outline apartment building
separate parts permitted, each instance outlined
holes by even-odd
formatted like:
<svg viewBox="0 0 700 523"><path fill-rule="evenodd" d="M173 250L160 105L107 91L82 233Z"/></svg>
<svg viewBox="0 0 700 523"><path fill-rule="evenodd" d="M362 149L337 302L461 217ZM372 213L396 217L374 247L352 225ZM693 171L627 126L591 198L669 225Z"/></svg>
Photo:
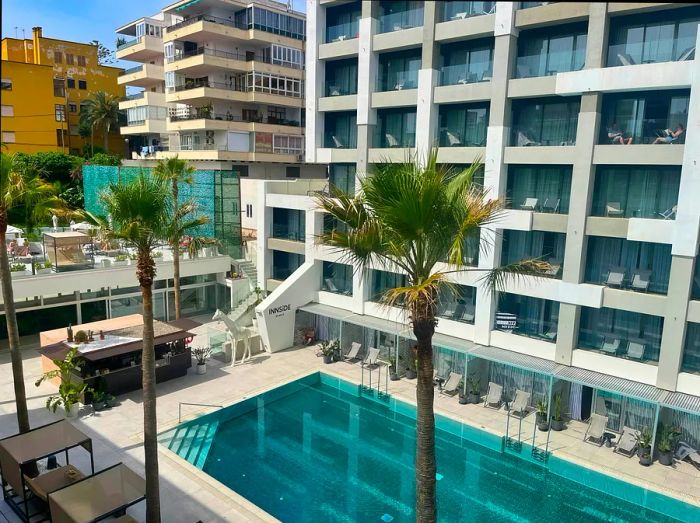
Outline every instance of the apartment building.
<svg viewBox="0 0 700 523"><path fill-rule="evenodd" d="M8 152L24 152L28 153L54 151L80 155L91 142L89 134L82 133L80 127L80 114L83 103L97 91L103 91L119 97L124 96L125 89L116 82L121 68L99 64L97 45L57 39L43 36L42 27L33 27L31 39L2 38L2 141ZM124 142L117 131L109 133L108 141L110 152L121 155L124 151ZM101 129L95 129L93 140L100 145L104 143Z"/></svg>
<svg viewBox="0 0 700 523"><path fill-rule="evenodd" d="M496 241L489 253L475 251L465 262L483 270L529 257L542 257L554 267L547 278L514 280L494 294L482 288L474 271L452 275L460 296L441 299L436 338L436 367L443 375L453 369L464 375L481 364L523 380L565 391L573 413L590 390L606 403L611 427L639 400L652 420L666 400L683 402L696 417L700 411L700 268L697 260L700 225L698 152L700 143L700 63L695 58L700 7L673 3L337 1L309 1L307 10L306 161L329 163L329 182L353 194L363 176L371 176L373 163L403 160L413 153L423 158L433 146L438 146L438 162L458 167L480 159L484 166L483 183L491 198L504 198L507 209L496 230L480 232ZM341 254L317 243L313 236L337 226L317 209L307 191L321 190L321 183L296 184L293 190L271 181L259 197L265 208L258 230L270 235L267 244L295 243L296 253L260 252L277 278L258 284L276 289L256 310L266 344L273 352L293 344L299 331L313 327L319 338L338 337L345 352L353 340L380 349L387 362L408 361L412 335L405 312L378 304L382 291L403 281L403 275L376 266L362 275ZM690 432L700 434L697 416Z"/></svg>

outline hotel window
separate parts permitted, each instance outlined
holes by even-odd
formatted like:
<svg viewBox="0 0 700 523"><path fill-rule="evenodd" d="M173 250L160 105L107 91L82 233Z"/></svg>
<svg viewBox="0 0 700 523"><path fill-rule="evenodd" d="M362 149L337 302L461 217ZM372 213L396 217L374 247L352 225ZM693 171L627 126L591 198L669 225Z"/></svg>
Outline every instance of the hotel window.
<svg viewBox="0 0 700 523"><path fill-rule="evenodd" d="M88 89L87 88L87 82L84 80L80 80L79 79L78 84L79 89L84 90Z"/></svg>
<svg viewBox="0 0 700 523"><path fill-rule="evenodd" d="M2 78L0 81L0 88L3 90L12 90L12 80L8 78Z"/></svg>
<svg viewBox="0 0 700 523"><path fill-rule="evenodd" d="M77 112L77 104L73 103L69 103L69 112L73 113Z"/></svg>
<svg viewBox="0 0 700 523"><path fill-rule="evenodd" d="M575 145L578 116L580 105L580 97L565 97L517 100L513 102L513 120L511 145L520 147L525 146L558 146Z"/></svg>
<svg viewBox="0 0 700 523"><path fill-rule="evenodd" d="M15 143L16 141L15 132L13 131L3 131L2 134L2 141L5 143Z"/></svg>
<svg viewBox="0 0 700 523"><path fill-rule="evenodd" d="M63 53L59 51L54 51L54 62L59 64L63 62Z"/></svg>
<svg viewBox="0 0 700 523"><path fill-rule="evenodd" d="M56 132L57 146L62 147L64 147L68 142L66 130L62 129L56 129Z"/></svg>
<svg viewBox="0 0 700 523"><path fill-rule="evenodd" d="M69 53L66 53L65 57L66 59L66 64L69 65L74 65L74 55Z"/></svg>
<svg viewBox="0 0 700 523"><path fill-rule="evenodd" d="M287 166L286 169L286 177L289 178L300 178L300 167L296 166Z"/></svg>
<svg viewBox="0 0 700 523"><path fill-rule="evenodd" d="M587 38L587 28L585 24L565 25L554 30L550 27L522 32L518 40L518 54L516 63L515 78L523 78L549 76L562 72L575 71L581 70L584 66Z"/></svg>
<svg viewBox="0 0 700 523"><path fill-rule="evenodd" d="M12 105L2 105L1 108L1 116L4 117L10 117L14 116L14 109Z"/></svg>
<svg viewBox="0 0 700 523"><path fill-rule="evenodd" d="M67 80L67 87L70 88L75 88L75 79L70 78L68 79Z"/></svg>
<svg viewBox="0 0 700 523"><path fill-rule="evenodd" d="M65 112L65 106L61 104L55 104L55 120L61 122L66 121Z"/></svg>
<svg viewBox="0 0 700 523"><path fill-rule="evenodd" d="M77 56L77 65L80 66L85 66L86 64L86 60L85 56Z"/></svg>

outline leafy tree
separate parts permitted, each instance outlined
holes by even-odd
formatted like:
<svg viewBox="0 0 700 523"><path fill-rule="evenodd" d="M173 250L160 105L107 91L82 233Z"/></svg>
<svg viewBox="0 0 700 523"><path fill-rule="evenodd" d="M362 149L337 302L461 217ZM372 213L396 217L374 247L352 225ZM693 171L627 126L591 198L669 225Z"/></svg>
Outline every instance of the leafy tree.
<svg viewBox="0 0 700 523"><path fill-rule="evenodd" d="M117 166L121 164L121 157L118 155L111 155L104 153L100 152L95 154L89 158L89 163L94 165Z"/></svg>
<svg viewBox="0 0 700 523"><path fill-rule="evenodd" d="M97 91L82 104L81 115L86 125L89 125L92 129L97 128L101 130L103 138L103 147L105 152L109 152L109 145L108 140L110 131L118 126L120 120L119 99L117 96L101 91Z"/></svg>
<svg viewBox="0 0 700 523"><path fill-rule="evenodd" d="M335 230L321 236L320 241L340 250L350 263L360 270L366 270L371 264L398 269L406 275L406 286L388 289L382 298L386 305L406 307L416 340L417 372L416 458L415 463L416 487L416 521L435 522L437 518L433 372L433 353L432 340L437 323L436 312L440 295L456 293L455 285L448 280L448 273L477 270L466 265L468 240L478 234L481 228L491 226L502 210L502 201L487 199L483 189L471 183L480 166L477 162L458 174L437 163L437 154L434 150L423 165L412 162L377 165L373 174L362 180L360 190L354 197L334 188L332 196L317 196L320 207L348 228L347 233ZM489 289L501 288L506 279L528 274L536 275L547 269L547 264L537 260L525 260L508 266L485 271L482 281ZM493 247L482 241L481 250ZM447 263L446 268L440 268L440 263Z"/></svg>
<svg viewBox="0 0 700 523"><path fill-rule="evenodd" d="M70 183L79 171L83 161L80 157L58 152L48 152L26 153L19 152L15 153L13 162L17 167L23 169L32 169L36 171L49 182L53 182Z"/></svg>
<svg viewBox="0 0 700 523"><path fill-rule="evenodd" d="M115 52L105 46L97 40L92 40L91 44L97 46L97 51L98 63L102 65L111 64L115 63Z"/></svg>

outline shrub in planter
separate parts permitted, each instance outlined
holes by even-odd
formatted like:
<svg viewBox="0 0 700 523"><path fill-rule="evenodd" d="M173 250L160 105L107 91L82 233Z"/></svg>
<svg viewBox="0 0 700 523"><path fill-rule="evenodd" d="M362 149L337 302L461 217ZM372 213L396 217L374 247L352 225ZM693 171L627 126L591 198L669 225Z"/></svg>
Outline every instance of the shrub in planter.
<svg viewBox="0 0 700 523"><path fill-rule="evenodd" d="M47 261L43 262L39 262L35 264L36 275L37 274L48 274L51 272L52 266L52 262L50 261Z"/></svg>
<svg viewBox="0 0 700 523"><path fill-rule="evenodd" d="M639 463L644 466L649 466L652 462L651 447L652 437L653 439L652 431L648 428L644 428L635 436L637 440Z"/></svg>
<svg viewBox="0 0 700 523"><path fill-rule="evenodd" d="M206 361L211 355L212 350L208 347L197 347L192 350L192 354L196 360L196 370L197 374L206 374Z"/></svg>
<svg viewBox="0 0 700 523"><path fill-rule="evenodd" d="M25 264L21 263L15 263L17 264L12 264L10 265L11 277L13 278L17 278L22 277L27 275L26 267Z"/></svg>
<svg viewBox="0 0 700 523"><path fill-rule="evenodd" d="M473 374L467 378L467 403L478 404L480 400L480 379L477 375Z"/></svg>
<svg viewBox="0 0 700 523"><path fill-rule="evenodd" d="M540 400L537 404L536 420L537 426L540 431L547 431L549 428L549 424L547 420L547 416L548 404L546 400Z"/></svg>
<svg viewBox="0 0 700 523"><path fill-rule="evenodd" d="M77 410L76 406L83 398L85 394L94 394L93 389L89 388L86 383L77 383L73 382L73 377L77 374L82 358L78 356L77 348L71 348L66 355L64 360L52 360L56 368L43 374L35 383L35 386L40 386L43 381L59 378L61 379L58 390L58 395L53 395L48 398L46 402L46 408L54 412L61 406L65 411L66 417L73 417ZM85 335L84 331L78 331L76 338L81 332Z"/></svg>
<svg viewBox="0 0 700 523"><path fill-rule="evenodd" d="M561 431L565 429L565 425L563 419L563 400L560 391L554 395L553 400L553 413L551 421L551 429L555 431Z"/></svg>
<svg viewBox="0 0 700 523"><path fill-rule="evenodd" d="M657 449L659 461L662 465L669 466L673 465L673 453L680 435L680 430L676 427L661 424L659 428Z"/></svg>
<svg viewBox="0 0 700 523"><path fill-rule="evenodd" d="M320 350L323 356L323 361L325 364L329 364L333 362L333 357L335 350L334 346L334 342L329 340L324 340L320 342Z"/></svg>

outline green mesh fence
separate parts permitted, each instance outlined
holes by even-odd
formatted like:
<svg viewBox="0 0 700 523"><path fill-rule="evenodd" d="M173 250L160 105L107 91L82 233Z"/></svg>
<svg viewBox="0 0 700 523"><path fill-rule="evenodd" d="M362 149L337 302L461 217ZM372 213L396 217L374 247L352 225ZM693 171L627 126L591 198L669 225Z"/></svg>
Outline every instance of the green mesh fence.
<svg viewBox="0 0 700 523"><path fill-rule="evenodd" d="M208 237L216 237L221 243L220 251L235 258L241 257L242 250L241 240L240 185L238 173L231 171L207 170L196 170L191 184L181 184L179 189L180 201L194 200L198 206L198 214L209 217L208 223L200 227L195 234ZM83 170L83 182L85 197L85 209L96 215L105 215L105 210L100 196L111 182L119 183L131 181L142 171L150 174L151 168L110 166L84 165Z"/></svg>

